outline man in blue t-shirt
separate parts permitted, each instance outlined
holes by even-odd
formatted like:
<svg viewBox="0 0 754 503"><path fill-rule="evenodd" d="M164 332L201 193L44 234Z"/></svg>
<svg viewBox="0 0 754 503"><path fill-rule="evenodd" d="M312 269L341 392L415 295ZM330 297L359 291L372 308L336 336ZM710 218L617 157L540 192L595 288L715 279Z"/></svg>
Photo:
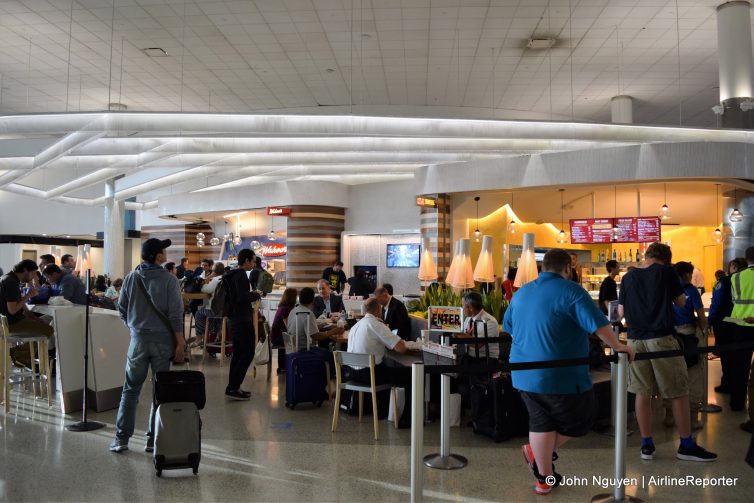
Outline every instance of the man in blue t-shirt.
<svg viewBox="0 0 754 503"><path fill-rule="evenodd" d="M618 352L628 352L632 361L634 352L616 339L608 320L601 312L584 288L570 280L572 273L571 257L563 249L552 249L545 254L542 267L543 272L535 281L525 285L514 296L504 316L503 330L512 336L510 362L526 362L581 358L589 356L589 335L595 333L608 345ZM513 386L520 390L529 414L530 443L522 446L524 457L536 479L535 493L548 494L563 478L556 473L552 461L554 450L573 437L587 435L592 425L593 397L591 375L587 364L568 367L512 371Z"/></svg>
<svg viewBox="0 0 754 503"><path fill-rule="evenodd" d="M692 283L692 278L694 271L694 266L689 262L682 261L675 264L675 269L680 279L683 290L686 297L686 301L683 307L673 305L676 333L684 335L696 341L696 347L703 339L703 335L706 331L706 318L699 290ZM697 416L702 409L704 397L703 388L704 384L703 369L698 356L690 361L687 359L690 410L690 415L692 430L700 429L704 426ZM668 427L673 425L672 412L669 402L664 404L666 409L666 418L665 423Z"/></svg>
<svg viewBox="0 0 754 503"><path fill-rule="evenodd" d="M686 304L686 296L676 272L670 264L672 259L672 252L669 246L655 241L647 248L644 261L622 279L619 297L619 316L625 317L628 328L628 344L638 353L679 350L680 346L674 336L676 322L673 313L673 306L682 307ZM718 455L707 451L696 443L691 435L688 376L685 359L681 356L666 358L657 358L637 361L629 368L628 391L636 395L636 415L642 437L640 455L643 460L653 460L655 447L652 436L652 422L651 399L656 395L672 401L673 417L680 436L680 444L676 455L678 459L693 461L714 461Z"/></svg>

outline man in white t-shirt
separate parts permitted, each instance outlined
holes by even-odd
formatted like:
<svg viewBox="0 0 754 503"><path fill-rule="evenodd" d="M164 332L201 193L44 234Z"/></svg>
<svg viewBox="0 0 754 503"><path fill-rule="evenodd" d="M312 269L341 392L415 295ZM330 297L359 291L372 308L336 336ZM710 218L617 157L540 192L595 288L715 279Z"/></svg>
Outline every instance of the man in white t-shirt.
<svg viewBox="0 0 754 503"><path fill-rule="evenodd" d="M398 336L392 333L389 328L382 320L382 306L376 298L370 298L364 303L365 317L353 326L349 332L347 352L373 354L375 358L375 384L389 383L406 389L406 398L411 396L410 379L410 369L406 367L386 365L385 356L389 350L405 353L407 349L404 341ZM359 368L343 366L344 380L362 382L368 384L370 380L370 371L369 367ZM410 426L410 400L407 398L405 407L399 422L399 428L406 428Z"/></svg>

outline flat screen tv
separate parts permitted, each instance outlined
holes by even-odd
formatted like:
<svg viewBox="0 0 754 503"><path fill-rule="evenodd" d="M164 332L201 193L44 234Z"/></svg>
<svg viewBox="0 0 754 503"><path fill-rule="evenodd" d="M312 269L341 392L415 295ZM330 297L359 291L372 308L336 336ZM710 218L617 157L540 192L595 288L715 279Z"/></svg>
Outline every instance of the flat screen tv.
<svg viewBox="0 0 754 503"><path fill-rule="evenodd" d="M387 268L418 268L420 264L420 244L416 243L417 244L387 244Z"/></svg>

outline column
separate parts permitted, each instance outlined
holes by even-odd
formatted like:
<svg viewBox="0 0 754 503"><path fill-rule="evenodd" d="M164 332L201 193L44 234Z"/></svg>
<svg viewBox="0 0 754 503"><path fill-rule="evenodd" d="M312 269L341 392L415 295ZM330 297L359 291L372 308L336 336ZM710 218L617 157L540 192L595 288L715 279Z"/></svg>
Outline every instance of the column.
<svg viewBox="0 0 754 503"><path fill-rule="evenodd" d="M287 219L281 218L276 218L276 225L280 225L283 220L287 221L286 286L296 288L315 287L317 280L321 278L323 270L332 265L335 260L341 257L341 234L344 230L345 216L345 208L321 206L291 206L291 214ZM344 271L348 277L352 271Z"/></svg>
<svg viewBox="0 0 754 503"><path fill-rule="evenodd" d="M426 239L430 242L431 249L437 265L438 278L438 282L443 282L446 276L452 259L451 246L451 233L450 196L447 194L430 194L424 196L434 198L438 201L436 208L421 207L420 222L420 229L422 240Z"/></svg>
<svg viewBox="0 0 754 503"><path fill-rule="evenodd" d="M745 111L741 107L743 103L751 101L753 95L752 88L752 45L750 19L750 5L748 1L731 1L717 6L717 15L719 80L719 89L720 107L715 112L722 112L721 127L726 128L753 129L754 125L754 114L748 106L744 105Z"/></svg>
<svg viewBox="0 0 754 503"><path fill-rule="evenodd" d="M724 264L737 257L744 257L746 249L750 246L754 245L754 193L738 189L737 194L737 202L733 191L726 192L724 200L722 220L724 228L723 231L724 236L723 251ZM730 222L729 218L730 214L734 207L737 207L743 215L743 220L740 222Z"/></svg>
<svg viewBox="0 0 754 503"><path fill-rule="evenodd" d="M124 232L125 202L115 200L115 179L106 180L105 187L104 235L104 273L108 274L112 280L123 276L125 271L124 260L124 247L125 243Z"/></svg>
<svg viewBox="0 0 754 503"><path fill-rule="evenodd" d="M633 101L631 97L626 95L620 95L612 97L611 101L611 123L628 124L633 124L632 109Z"/></svg>

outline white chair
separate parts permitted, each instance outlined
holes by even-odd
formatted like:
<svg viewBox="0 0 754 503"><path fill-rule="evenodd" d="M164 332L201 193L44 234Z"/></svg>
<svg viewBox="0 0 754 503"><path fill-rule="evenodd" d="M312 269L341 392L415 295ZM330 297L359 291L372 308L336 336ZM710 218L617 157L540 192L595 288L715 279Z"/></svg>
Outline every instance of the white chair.
<svg viewBox="0 0 754 503"><path fill-rule="evenodd" d="M370 354L356 353L351 353L340 351L334 351L334 357L336 372L336 394L333 417L332 428L333 433L337 430L340 406L341 390L349 390L358 392L359 406L359 422L361 422L363 415L363 392L371 393L374 430L374 436L375 440L379 440L379 430L377 400L377 392L385 390L392 389L391 394L391 399L395 406L395 392L392 388L391 384L386 384L376 385L375 372L375 360L374 355ZM342 375L342 365L346 365L354 367L368 367L370 370L370 385L359 382L351 381L343 382Z"/></svg>

